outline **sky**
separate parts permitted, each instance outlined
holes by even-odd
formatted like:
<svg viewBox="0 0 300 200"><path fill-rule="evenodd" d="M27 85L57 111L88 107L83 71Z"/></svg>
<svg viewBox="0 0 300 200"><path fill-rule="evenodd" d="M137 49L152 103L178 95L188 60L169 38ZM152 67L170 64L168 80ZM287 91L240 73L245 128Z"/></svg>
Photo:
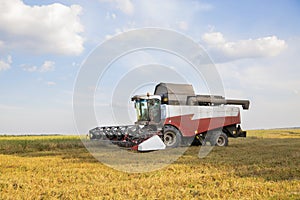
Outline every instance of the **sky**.
<svg viewBox="0 0 300 200"><path fill-rule="evenodd" d="M76 132L73 110L73 92L77 77L83 63L99 44L127 31L148 27L162 28L176 31L192 39L206 51L216 67L222 80L225 94L227 98L247 99L251 101L250 109L242 112L242 127L246 129L279 128L300 126L300 64L299 60L300 38L300 2L295 0L262 1L254 0L237 1L163 0L93 0L89 1L71 0L0 0L0 134L59 133L71 134ZM136 93L153 92L155 83L166 81L184 81L193 84L198 94L207 92L202 80L198 80L188 68L187 64L177 57L164 52L158 52L151 50L144 50L126 55L113 63L95 92L95 112L99 122L93 126L115 123L111 110L112 97L116 99L119 95L113 93L113 88L118 88L117 82L126 81L124 74L134 70L141 78L144 71L158 77L150 83L139 84L123 98L119 98L118 102L128 110L128 117L123 123L132 123L135 119L134 109L127 98ZM174 68L173 75L162 76L169 73L166 68L157 74L151 63L159 63ZM183 45L178 42L174 41L174 45Z"/></svg>

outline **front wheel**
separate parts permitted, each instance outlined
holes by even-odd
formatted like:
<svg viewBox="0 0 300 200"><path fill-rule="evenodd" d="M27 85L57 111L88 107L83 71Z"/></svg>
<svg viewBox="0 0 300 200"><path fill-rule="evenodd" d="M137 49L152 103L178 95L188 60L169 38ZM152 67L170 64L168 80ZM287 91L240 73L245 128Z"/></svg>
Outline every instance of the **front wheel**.
<svg viewBox="0 0 300 200"><path fill-rule="evenodd" d="M174 148L178 147L181 143L181 135L180 133L175 127L171 126L165 126L164 129L163 139L164 143L165 144L167 148Z"/></svg>

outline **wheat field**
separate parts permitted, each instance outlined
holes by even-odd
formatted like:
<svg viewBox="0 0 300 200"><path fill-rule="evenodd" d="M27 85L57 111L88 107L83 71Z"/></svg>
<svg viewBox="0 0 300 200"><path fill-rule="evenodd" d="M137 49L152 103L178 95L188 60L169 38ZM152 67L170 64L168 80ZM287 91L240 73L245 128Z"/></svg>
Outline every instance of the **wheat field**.
<svg viewBox="0 0 300 200"><path fill-rule="evenodd" d="M0 136L0 199L300 199L300 130L291 129L289 130L258 130L248 131L248 138L230 139L228 147L223 148L215 147L207 157L200 159L198 155L200 147L191 147L175 162L160 170L144 173L128 173L115 170L99 162L85 149L78 136Z"/></svg>

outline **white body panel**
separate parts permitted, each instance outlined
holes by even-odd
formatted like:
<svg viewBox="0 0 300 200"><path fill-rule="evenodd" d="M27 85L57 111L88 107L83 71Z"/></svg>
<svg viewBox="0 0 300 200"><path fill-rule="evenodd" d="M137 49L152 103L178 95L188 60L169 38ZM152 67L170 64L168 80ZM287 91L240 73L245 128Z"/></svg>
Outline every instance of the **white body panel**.
<svg viewBox="0 0 300 200"><path fill-rule="evenodd" d="M183 105L179 106L169 105L162 105L161 107L162 115L162 119L167 119L165 118L180 116L189 115L193 114L193 116L192 120L209 118L222 117L227 117L238 116L240 109L238 106L231 106L227 105L215 106L187 106Z"/></svg>
<svg viewBox="0 0 300 200"><path fill-rule="evenodd" d="M163 141L162 141L158 135L155 135L141 143L141 144L138 145L138 151L146 151L161 150L166 148L166 146Z"/></svg>

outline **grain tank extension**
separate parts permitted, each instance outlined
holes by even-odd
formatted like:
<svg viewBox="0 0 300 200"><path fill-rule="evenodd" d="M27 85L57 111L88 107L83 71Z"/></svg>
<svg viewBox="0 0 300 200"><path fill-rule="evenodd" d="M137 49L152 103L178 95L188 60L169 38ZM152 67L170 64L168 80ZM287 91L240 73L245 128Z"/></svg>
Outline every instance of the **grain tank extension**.
<svg viewBox="0 0 300 200"><path fill-rule="evenodd" d="M137 115L137 120L134 125L120 126L113 126L97 127L89 131L89 138L92 140L101 140L109 141L119 146L126 147L141 151L157 150L167 148L173 148L182 145L205 145L228 146L228 137L246 137L246 132L241 129L240 125L241 121L240 112L241 108L247 110L249 109L249 100L226 99L225 97L216 95L196 95L192 85L186 84L160 83L155 88L154 95L137 95L132 97Z"/></svg>

